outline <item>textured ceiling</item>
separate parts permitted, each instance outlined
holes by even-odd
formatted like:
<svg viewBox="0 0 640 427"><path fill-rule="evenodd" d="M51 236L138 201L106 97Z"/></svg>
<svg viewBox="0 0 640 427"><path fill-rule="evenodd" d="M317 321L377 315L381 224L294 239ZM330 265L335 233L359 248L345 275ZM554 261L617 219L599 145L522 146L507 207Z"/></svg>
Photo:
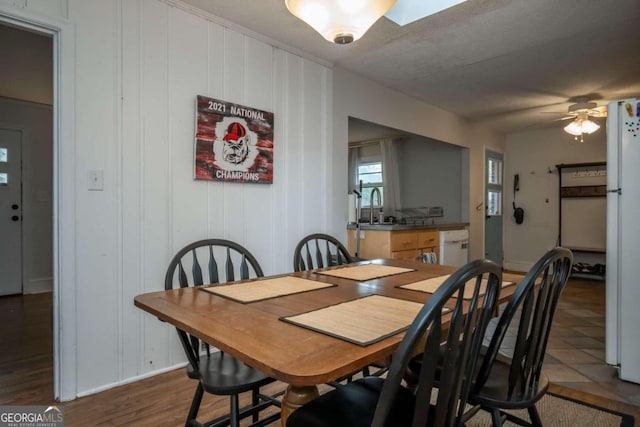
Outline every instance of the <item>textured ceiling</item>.
<svg viewBox="0 0 640 427"><path fill-rule="evenodd" d="M288 12L283 0L185 0L189 4L275 41L281 46L325 61L474 121L481 121L507 133L539 127L559 126L566 123L554 120L564 116L573 97L590 94L600 106L620 98L640 96L640 0L471 0L403 27L383 17L361 39L350 45L336 45L328 42Z"/></svg>

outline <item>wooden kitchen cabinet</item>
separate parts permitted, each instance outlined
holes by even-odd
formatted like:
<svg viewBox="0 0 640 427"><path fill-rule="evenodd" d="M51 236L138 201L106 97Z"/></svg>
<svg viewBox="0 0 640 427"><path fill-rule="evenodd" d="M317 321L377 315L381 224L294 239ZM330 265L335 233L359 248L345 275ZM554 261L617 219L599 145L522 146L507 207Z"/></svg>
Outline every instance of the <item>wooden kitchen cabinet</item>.
<svg viewBox="0 0 640 427"><path fill-rule="evenodd" d="M390 249L392 253L400 251L413 250L417 249L418 237L417 233L413 231L390 231L388 236L390 241Z"/></svg>
<svg viewBox="0 0 640 427"><path fill-rule="evenodd" d="M368 259L381 258L402 259L417 260L421 259L423 253L435 252L439 260L439 229L416 229L414 230L361 230L360 248L359 257ZM348 250L354 255L356 246L355 235L355 230L350 229L348 232Z"/></svg>
<svg viewBox="0 0 640 427"><path fill-rule="evenodd" d="M422 254L420 250L413 250L392 251L390 256L387 258L395 259L416 260L420 260L422 255Z"/></svg>
<svg viewBox="0 0 640 427"><path fill-rule="evenodd" d="M423 252L434 252L438 253L439 241L439 230L430 230L428 231L422 231L418 232L418 248L423 249Z"/></svg>

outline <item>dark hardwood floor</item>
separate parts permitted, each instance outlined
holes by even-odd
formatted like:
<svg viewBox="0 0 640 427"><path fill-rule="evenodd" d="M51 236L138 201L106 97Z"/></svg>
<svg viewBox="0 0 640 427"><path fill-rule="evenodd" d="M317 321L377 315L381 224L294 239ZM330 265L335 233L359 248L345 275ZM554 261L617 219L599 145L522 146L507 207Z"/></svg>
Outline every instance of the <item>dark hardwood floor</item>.
<svg viewBox="0 0 640 427"><path fill-rule="evenodd" d="M53 337L51 325L51 315L52 297L50 293L23 296L10 296L0 297L0 349L0 405L36 404L43 405L52 401L53 391Z"/></svg>
<svg viewBox="0 0 640 427"><path fill-rule="evenodd" d="M112 425L116 426L133 425L183 426L196 386L195 380L188 379L183 368L68 402L56 403L53 398L53 337L51 325L51 311L52 297L50 293L32 295L0 297L0 349L0 405L57 405L63 408L65 427L83 427L99 425ZM205 394L200 412L213 418L228 413L228 399ZM274 383L262 390L272 394L286 387L283 383ZM241 404L248 403L249 396L242 396Z"/></svg>
<svg viewBox="0 0 640 427"><path fill-rule="evenodd" d="M554 389L574 398L620 411L636 410L640 414L640 385L618 380L616 369L604 364L604 282L571 279L561 299L554 323L545 361L545 370L552 379ZM52 338L51 319L51 294L0 297L0 321L3 326L0 331L0 405L42 405L53 404ZM180 369L71 401L58 404L64 408L66 426L121 425L141 425L176 426L183 425L195 386L194 381L187 378L183 370ZM201 410L213 416L227 412L227 399L206 396ZM277 383L270 386L272 393L283 388L283 384Z"/></svg>

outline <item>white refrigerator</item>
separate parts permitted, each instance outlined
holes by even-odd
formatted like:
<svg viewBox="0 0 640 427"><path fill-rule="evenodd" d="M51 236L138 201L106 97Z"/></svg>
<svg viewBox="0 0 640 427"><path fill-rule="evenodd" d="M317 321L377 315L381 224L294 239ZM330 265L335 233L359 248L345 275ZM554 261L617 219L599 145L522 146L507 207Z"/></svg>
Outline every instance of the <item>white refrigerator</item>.
<svg viewBox="0 0 640 427"><path fill-rule="evenodd" d="M608 104L607 130L607 243L606 266L606 360L608 364L619 366L619 377L624 380L640 383L640 104L637 99L628 99L614 102Z"/></svg>

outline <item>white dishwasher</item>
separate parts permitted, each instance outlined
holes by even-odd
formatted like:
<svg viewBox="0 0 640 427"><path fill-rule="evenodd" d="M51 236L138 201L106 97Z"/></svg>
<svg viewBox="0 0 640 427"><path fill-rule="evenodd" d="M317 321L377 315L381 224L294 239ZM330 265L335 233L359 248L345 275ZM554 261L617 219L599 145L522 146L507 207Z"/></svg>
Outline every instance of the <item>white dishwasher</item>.
<svg viewBox="0 0 640 427"><path fill-rule="evenodd" d="M455 230L439 231L439 264L444 265L456 266L458 267L464 265L468 262L468 242L469 236L467 228L460 230Z"/></svg>

